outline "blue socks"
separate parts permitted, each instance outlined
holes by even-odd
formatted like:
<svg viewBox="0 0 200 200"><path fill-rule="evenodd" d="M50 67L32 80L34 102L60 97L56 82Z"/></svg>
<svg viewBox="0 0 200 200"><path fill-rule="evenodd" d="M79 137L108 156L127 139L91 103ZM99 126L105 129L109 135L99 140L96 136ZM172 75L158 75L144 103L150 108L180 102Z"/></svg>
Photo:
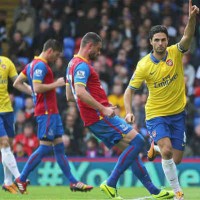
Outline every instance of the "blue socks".
<svg viewBox="0 0 200 200"><path fill-rule="evenodd" d="M30 156L23 169L20 176L20 180L23 182L26 182L26 180L29 174L40 162L45 155L49 154L52 150L52 146L42 145L40 145L34 153Z"/></svg>
<svg viewBox="0 0 200 200"><path fill-rule="evenodd" d="M39 164L43 157L44 157L49 154L52 150L52 146L42 145L40 145L36 151L32 154L25 165L22 172L20 176L20 179L22 182L26 182L26 180L30 172ZM67 178L69 179L70 183L76 183L79 182L75 179L70 170L70 166L69 165L68 160L64 152L64 144L62 143L60 143L54 146L54 153L57 161L60 167Z"/></svg>
<svg viewBox="0 0 200 200"><path fill-rule="evenodd" d="M129 146L123 151L119 157L118 161L115 166L115 167L110 176L107 180L107 184L112 187L116 188L116 185L118 180L120 176L133 162L138 156L138 155L142 148L144 144L144 140L142 136L139 134L137 134L135 138L131 141Z"/></svg>
<svg viewBox="0 0 200 200"><path fill-rule="evenodd" d="M160 189L156 188L154 184L153 184L149 175L140 157L138 156L133 162L131 167L132 171L137 178L139 179L144 186L151 194L155 194L155 195L160 193Z"/></svg>
<svg viewBox="0 0 200 200"><path fill-rule="evenodd" d="M54 146L54 153L57 161L65 176L69 179L70 183L76 183L78 182L72 174L70 168L67 157L65 154L64 149L64 144L62 143L60 143Z"/></svg>

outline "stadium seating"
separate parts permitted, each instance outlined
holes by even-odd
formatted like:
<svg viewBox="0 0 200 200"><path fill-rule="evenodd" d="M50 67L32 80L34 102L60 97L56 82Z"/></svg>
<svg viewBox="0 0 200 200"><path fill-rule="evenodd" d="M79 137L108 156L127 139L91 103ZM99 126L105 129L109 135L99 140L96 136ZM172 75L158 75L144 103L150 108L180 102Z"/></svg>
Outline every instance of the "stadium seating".
<svg viewBox="0 0 200 200"><path fill-rule="evenodd" d="M67 60L69 60L73 57L75 44L75 40L71 37L65 37L63 41L64 47L64 55Z"/></svg>

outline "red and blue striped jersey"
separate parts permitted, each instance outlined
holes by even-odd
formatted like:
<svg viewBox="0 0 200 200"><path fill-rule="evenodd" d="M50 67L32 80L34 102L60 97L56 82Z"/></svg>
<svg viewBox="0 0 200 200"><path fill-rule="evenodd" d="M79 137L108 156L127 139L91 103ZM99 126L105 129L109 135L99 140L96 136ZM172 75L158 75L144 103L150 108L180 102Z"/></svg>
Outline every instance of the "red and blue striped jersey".
<svg viewBox="0 0 200 200"><path fill-rule="evenodd" d="M88 126L95 123L96 122L100 120L101 114L99 111L92 108L87 104L78 99L75 92L75 87L74 89L75 84L81 84L85 86L87 91L88 91L93 98L100 103L105 106L109 106L110 105L107 98L106 94L101 85L99 77L92 66L91 65L87 60L77 55L75 55L69 63L68 66L66 73L66 84L70 84L71 89L76 100L80 113L80 114L85 126Z"/></svg>
<svg viewBox="0 0 200 200"><path fill-rule="evenodd" d="M49 84L54 82L54 78L53 73L46 60L43 59L38 57L35 57L32 61L31 63L27 64L25 68L21 73L25 76L27 77L29 85L31 86L33 93L33 98L35 105L35 116L38 116L46 114L54 114L58 113L57 102L56 97L56 93L55 89L42 93L35 93L33 89L33 82L38 82L44 84Z"/></svg>

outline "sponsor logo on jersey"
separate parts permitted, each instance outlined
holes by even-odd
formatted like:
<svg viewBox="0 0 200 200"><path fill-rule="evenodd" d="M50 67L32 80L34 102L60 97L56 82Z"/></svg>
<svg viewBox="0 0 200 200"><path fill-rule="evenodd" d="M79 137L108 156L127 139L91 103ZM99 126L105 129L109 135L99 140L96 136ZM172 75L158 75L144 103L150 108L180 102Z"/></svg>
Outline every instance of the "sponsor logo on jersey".
<svg viewBox="0 0 200 200"><path fill-rule="evenodd" d="M177 73L175 74L171 76L172 75L167 75L166 77L162 78L162 81L160 82L154 82L154 88L156 88L165 87L169 85L174 81L177 79L178 75Z"/></svg>

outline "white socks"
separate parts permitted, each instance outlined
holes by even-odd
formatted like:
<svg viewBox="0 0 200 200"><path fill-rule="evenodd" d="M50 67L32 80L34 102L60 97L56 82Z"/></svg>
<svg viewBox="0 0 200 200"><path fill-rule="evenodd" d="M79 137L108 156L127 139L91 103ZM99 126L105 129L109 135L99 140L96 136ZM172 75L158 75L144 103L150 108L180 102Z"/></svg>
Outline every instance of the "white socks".
<svg viewBox="0 0 200 200"><path fill-rule="evenodd" d="M180 186L179 183L177 173L177 169L175 164L173 160L173 159L166 160L162 159L162 167L165 175L170 185L173 189L175 193L179 191L182 191Z"/></svg>
<svg viewBox="0 0 200 200"><path fill-rule="evenodd" d="M4 171L4 184L8 186L12 184L13 182L12 177L12 173L10 171L6 166L4 162L2 162Z"/></svg>
<svg viewBox="0 0 200 200"><path fill-rule="evenodd" d="M3 148L1 149L2 159L2 163L4 167L4 174L5 180L4 180L6 185L10 185L10 181L12 185L12 175L16 178L18 178L20 175L17 165L15 158L12 152L11 151L10 147L5 147L7 148Z"/></svg>
<svg viewBox="0 0 200 200"><path fill-rule="evenodd" d="M161 153L160 150L159 146L158 145L154 145L154 150L157 152Z"/></svg>

